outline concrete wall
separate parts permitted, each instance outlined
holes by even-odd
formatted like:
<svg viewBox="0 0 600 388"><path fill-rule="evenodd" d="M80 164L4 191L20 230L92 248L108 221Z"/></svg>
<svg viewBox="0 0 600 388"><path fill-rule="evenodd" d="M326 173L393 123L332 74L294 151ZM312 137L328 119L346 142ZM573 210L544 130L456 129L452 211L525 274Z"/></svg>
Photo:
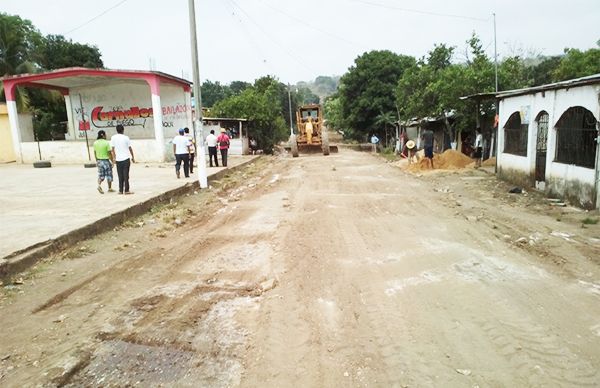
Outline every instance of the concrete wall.
<svg viewBox="0 0 600 388"><path fill-rule="evenodd" d="M88 159L85 143L86 132L91 146L96 138L99 130L105 130L109 139L116 133L116 127L119 123L125 126L125 134L131 138L136 159L142 162L155 162L160 160L160 147L156 142L150 86L144 81L129 80L121 82L82 88L72 88L69 93L70 107L69 117L72 121L69 126L69 131L66 135L67 141L49 141L40 143L43 159L59 163L85 163ZM160 83L160 91L164 137L163 149L168 160L172 159L172 138L176 135L179 128L192 127L192 115L188 92L180 86L167 83ZM40 159L35 141L30 118L20 118L22 141L23 162L28 163ZM113 112L125 112L125 116L118 117ZM84 131L85 126L84 121L89 125L89 130Z"/></svg>
<svg viewBox="0 0 600 388"><path fill-rule="evenodd" d="M0 106L0 162L6 163L7 162L14 162L16 159L12 141L12 137L6 104L2 103ZM21 113L18 118L22 138L26 141L34 141L32 115L29 113Z"/></svg>
<svg viewBox="0 0 600 388"><path fill-rule="evenodd" d="M600 117L600 85L589 85L566 89L562 89L506 98L500 101L500 121L498 135L498 171L501 178L526 186L534 186L535 172L537 132L537 124L536 119L543 110L549 114L549 125L546 164L546 180L545 191L551 195L569 198L572 202L588 208L600 205L597 200L596 177L596 170L582 167L555 162L557 133L555 127L562 114L571 107L581 106L592 112L598 121ZM520 156L504 153L504 126L513 112L521 112L522 124L528 123L527 156Z"/></svg>
<svg viewBox="0 0 600 388"><path fill-rule="evenodd" d="M76 164L88 162L88 156L85 142L77 141L45 141L40 143L40 147L42 158L56 164ZM157 153L157 145L155 139L136 139L132 141L132 146L137 162L143 163L148 162L156 162L155 156ZM22 147L23 163L32 163L39 160L39 155L37 142L22 142ZM91 147L92 142L90 142L90 152L91 160L94 161L93 149Z"/></svg>

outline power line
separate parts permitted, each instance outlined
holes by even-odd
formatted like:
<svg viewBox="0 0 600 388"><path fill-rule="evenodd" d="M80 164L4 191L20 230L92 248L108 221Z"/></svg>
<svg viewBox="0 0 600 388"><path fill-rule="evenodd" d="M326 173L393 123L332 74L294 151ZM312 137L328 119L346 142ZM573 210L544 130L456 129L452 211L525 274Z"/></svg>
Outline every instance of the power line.
<svg viewBox="0 0 600 388"><path fill-rule="evenodd" d="M239 26L243 29L243 34L246 39L256 50L256 53L254 50L253 52L259 61L261 61L267 67L274 72L274 69L271 64L264 52L254 40L251 33L242 20L238 15L233 7L231 3L225 2L219 2L224 6L222 7L228 6L231 11L231 16L234 20L239 22ZM260 55L256 55L257 51ZM227 9L225 10L229 13Z"/></svg>
<svg viewBox="0 0 600 388"><path fill-rule="evenodd" d="M265 6L291 19L312 29L332 37L336 39L345 42L353 47L360 46L364 45L359 45L344 38L328 31L324 30L309 23L293 15L291 15L282 10L271 5L261 0L257 0Z"/></svg>
<svg viewBox="0 0 600 388"><path fill-rule="evenodd" d="M263 34L280 48L284 52L293 59L299 64L308 70L313 73L317 73L316 71L307 65L299 58L295 55L286 49L285 46L273 38L265 31L261 25L257 22L242 8L233 0L227 0L231 3L243 13L249 21L253 23Z"/></svg>
<svg viewBox="0 0 600 388"><path fill-rule="evenodd" d="M85 22L78 26L62 34L63 35L67 35L89 24L107 13L112 10L118 7L124 3L128 1L129 0L123 0L109 8Z"/></svg>
<svg viewBox="0 0 600 388"><path fill-rule="evenodd" d="M366 0L351 0L351 1L364 4L387 9L396 10L413 13L434 16L455 18L462 19L478 21L482 22L489 21L489 18L487 19L463 15L442 13L438 12L420 10L401 7L378 3Z"/></svg>

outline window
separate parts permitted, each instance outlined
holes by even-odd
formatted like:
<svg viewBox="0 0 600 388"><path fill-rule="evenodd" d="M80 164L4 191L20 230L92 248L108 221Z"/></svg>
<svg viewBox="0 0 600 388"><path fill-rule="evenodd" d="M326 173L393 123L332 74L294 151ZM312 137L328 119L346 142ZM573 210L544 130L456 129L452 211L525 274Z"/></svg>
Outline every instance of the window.
<svg viewBox="0 0 600 388"><path fill-rule="evenodd" d="M590 111L579 106L570 108L562 114L556 125L557 137L556 156L555 161L560 163L571 164L588 168L594 168L596 157L596 139L598 135L596 125L597 120Z"/></svg>
<svg viewBox="0 0 600 388"><path fill-rule="evenodd" d="M520 114L519 112L514 112L509 118L504 128L504 152L507 153L522 156L527 156L528 125L529 124L522 124Z"/></svg>

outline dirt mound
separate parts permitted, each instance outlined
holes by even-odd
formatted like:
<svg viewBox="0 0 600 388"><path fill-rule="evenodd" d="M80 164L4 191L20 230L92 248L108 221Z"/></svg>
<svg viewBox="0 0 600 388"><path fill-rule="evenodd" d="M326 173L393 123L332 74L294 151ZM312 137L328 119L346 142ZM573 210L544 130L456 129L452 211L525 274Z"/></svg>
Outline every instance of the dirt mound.
<svg viewBox="0 0 600 388"><path fill-rule="evenodd" d="M441 154L434 154L433 163L435 169L442 169L451 170L467 168L471 164L473 163L473 160L459 151L449 149ZM427 159L423 158L416 163L411 164L408 168L409 171L421 171L430 169L429 164Z"/></svg>
<svg viewBox="0 0 600 388"><path fill-rule="evenodd" d="M492 157L482 162L482 166L487 167L492 167L496 165L496 157Z"/></svg>

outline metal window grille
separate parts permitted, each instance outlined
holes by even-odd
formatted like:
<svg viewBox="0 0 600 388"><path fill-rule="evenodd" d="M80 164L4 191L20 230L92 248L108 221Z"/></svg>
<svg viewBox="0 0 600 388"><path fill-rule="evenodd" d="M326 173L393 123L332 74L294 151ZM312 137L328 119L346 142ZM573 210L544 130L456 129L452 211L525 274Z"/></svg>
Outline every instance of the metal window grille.
<svg viewBox="0 0 600 388"><path fill-rule="evenodd" d="M596 120L592 113L583 107L571 107L562 115L557 124L557 148L555 161L560 163L577 165L582 167L591 168L595 168L596 153L597 145L596 140L598 133L596 126Z"/></svg>
<svg viewBox="0 0 600 388"><path fill-rule="evenodd" d="M504 129L505 139L504 152L521 156L527 156L528 124L521 124L520 113L515 111L510 117Z"/></svg>

